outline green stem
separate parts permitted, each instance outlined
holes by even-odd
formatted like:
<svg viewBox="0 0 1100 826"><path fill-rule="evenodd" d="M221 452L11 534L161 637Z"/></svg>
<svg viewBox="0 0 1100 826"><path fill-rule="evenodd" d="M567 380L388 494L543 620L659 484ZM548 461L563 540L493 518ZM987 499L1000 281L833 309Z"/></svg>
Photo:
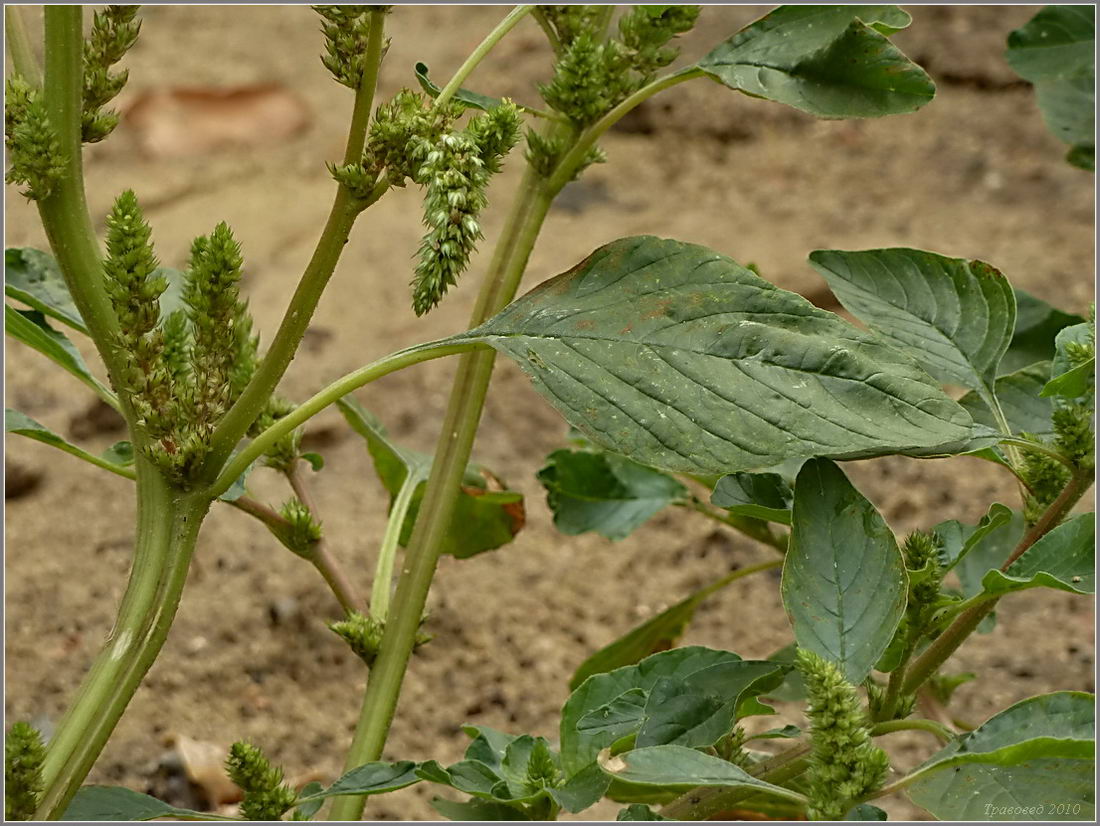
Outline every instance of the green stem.
<svg viewBox="0 0 1100 826"><path fill-rule="evenodd" d="M7 6L5 10L5 27L9 49L15 71L33 87L42 89L42 71L31 44L31 40L27 29L22 7L18 6Z"/></svg>
<svg viewBox="0 0 1100 826"><path fill-rule="evenodd" d="M550 45L556 56L561 56L561 43L553 27L547 18L544 11L536 5L532 11L532 17L538 24L546 36Z"/></svg>
<svg viewBox="0 0 1100 826"><path fill-rule="evenodd" d="M380 549L371 593L370 614L380 621L384 621L388 615L394 568L400 537L415 491L423 479L408 472L392 504Z"/></svg>
<svg viewBox="0 0 1100 826"><path fill-rule="evenodd" d="M1000 598L993 598L963 611L928 647L909 668L901 691L906 694L912 694L927 680L934 675L943 664L976 629L983 619L995 609ZM1092 483L1092 478L1077 470L1058 497L1046 510L1037 522L1024 536L1002 566L1001 571L1005 570L1042 537L1062 521Z"/></svg>
<svg viewBox="0 0 1100 826"><path fill-rule="evenodd" d="M308 559L322 576L345 613L349 615L362 612L365 606L356 589L340 564L332 554L326 539L322 536L312 547ZM298 500L309 510L312 519L319 524L323 523L313 497L299 470L299 466L303 460L298 460L284 472Z"/></svg>
<svg viewBox="0 0 1100 826"><path fill-rule="evenodd" d="M569 182L599 138L614 124L645 100L663 90L703 75L703 71L696 67L689 67L658 79L643 87L625 99L592 125L583 131L570 151L566 153L550 178L550 186L559 189Z"/></svg>
<svg viewBox="0 0 1100 826"><path fill-rule="evenodd" d="M113 630L49 743L42 772L44 790L35 819L58 819L96 760L139 685L165 642L181 597L198 532L210 503L204 496L184 496L172 489L149 462L139 455L137 479L138 493L137 538L132 570Z"/></svg>
<svg viewBox="0 0 1100 826"><path fill-rule="evenodd" d="M279 419L255 438L229 461L208 490L208 495L215 498L225 492L241 474L279 440L322 410L356 389L376 379L409 366L433 359L487 347L473 339L457 342L443 340L416 345L397 352L369 364L338 379L295 408L291 413Z"/></svg>
<svg viewBox="0 0 1100 826"><path fill-rule="evenodd" d="M405 556L406 564L398 583L392 611L386 624L380 654L371 670L357 729L346 760L348 770L380 758L392 720L407 664L412 651L437 563L442 540L450 526L462 476L470 457L494 363L494 351L469 352L460 359L425 494ZM529 165L494 254L471 318L471 327L476 327L504 307L514 297L541 226L556 192ZM330 820L359 820L365 803L362 797L345 796L336 798L330 814Z"/></svg>
<svg viewBox="0 0 1100 826"><path fill-rule="evenodd" d="M535 5L521 5L513 8L473 51L443 88L436 99L434 106L439 108L449 101L460 88L462 84L499 41L524 17L535 9Z"/></svg>
<svg viewBox="0 0 1100 826"><path fill-rule="evenodd" d="M294 356L328 282L332 276L358 215L384 192L384 188L376 191L365 203L357 199L343 186L339 186L333 205L315 250L290 301L286 312L264 358L243 392L218 425L211 437L211 449L205 464L204 479L213 480L237 444L263 410ZM346 163L358 161L363 151L368 121L373 102L384 44L384 12L372 12L363 80L356 91L351 125L344 156Z"/></svg>
<svg viewBox="0 0 1100 826"><path fill-rule="evenodd" d="M787 551L787 538L773 533L767 523L762 520L746 518L719 511L696 497L690 499L678 505L689 508L711 519L736 530L755 540L767 545L782 553Z"/></svg>
<svg viewBox="0 0 1100 826"><path fill-rule="evenodd" d="M919 719L904 719L880 722L872 726L870 733L875 737L899 731L913 730L929 732L934 735L944 744L952 741L957 735L944 725L933 720Z"/></svg>
<svg viewBox="0 0 1100 826"><path fill-rule="evenodd" d="M101 254L87 207L82 170L81 127L83 92L82 6L57 5L45 7L45 75L43 98L51 123L56 131L64 171L50 195L37 202L40 216L51 248L81 316L106 367L113 387L122 387L125 356L118 347L119 324L105 287ZM144 439L136 427L131 407L123 397L120 408L129 425L136 449L142 447Z"/></svg>
<svg viewBox="0 0 1100 826"><path fill-rule="evenodd" d="M1072 471L1077 471L1077 466L1073 461L1059 451L1040 443L1024 439L1013 437L1001 439L1002 444L1011 445L1026 450L1042 454L1059 462L1064 465Z"/></svg>

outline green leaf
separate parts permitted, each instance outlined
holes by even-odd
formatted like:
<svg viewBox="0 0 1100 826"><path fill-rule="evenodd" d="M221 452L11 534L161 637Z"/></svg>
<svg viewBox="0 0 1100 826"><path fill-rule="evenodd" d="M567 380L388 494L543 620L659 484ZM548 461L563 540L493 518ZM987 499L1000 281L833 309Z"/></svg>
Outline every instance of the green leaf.
<svg viewBox="0 0 1100 826"><path fill-rule="evenodd" d="M571 678L569 686L571 691L576 690L589 676L610 671L623 666L633 665L651 654L671 648L681 637L698 607L703 601L745 575L744 570L737 570L702 588L636 627L623 636L596 652L584 661Z"/></svg>
<svg viewBox="0 0 1100 826"><path fill-rule="evenodd" d="M1013 290L1000 272L984 262L947 257L915 249L898 248L854 252L817 250L810 255L811 264L824 276L833 292L848 310L894 345L916 358L928 373L939 380L978 391L992 405L991 396L998 366L1015 330L1015 300Z"/></svg>
<svg viewBox="0 0 1100 826"><path fill-rule="evenodd" d="M1053 378L1043 386L1040 396L1045 397L1055 396L1073 399L1089 394L1093 389L1096 366L1095 356L1079 365Z"/></svg>
<svg viewBox="0 0 1100 826"><path fill-rule="evenodd" d="M100 457L109 462L125 467L132 465L134 462L134 452L132 443L124 440L116 443L109 448Z"/></svg>
<svg viewBox="0 0 1100 826"><path fill-rule="evenodd" d="M417 764L410 761L390 762L371 762L348 771L329 787L321 791L299 797L298 804L342 795L372 795L397 790L417 783L420 779L416 772Z"/></svg>
<svg viewBox="0 0 1100 826"><path fill-rule="evenodd" d="M303 820L310 820L319 811L323 804L324 800L311 797L324 790L324 785L316 781L311 781L301 788L300 794L300 798L312 798L307 802L297 805L294 814L294 819Z"/></svg>
<svg viewBox="0 0 1100 826"><path fill-rule="evenodd" d="M548 504L554 515L555 526L564 534L573 535L594 531L612 540L623 539L663 508L686 498L689 492L681 483L666 474L613 454L563 449L549 454L546 466L539 471L538 478L547 491Z"/></svg>
<svg viewBox="0 0 1100 826"><path fill-rule="evenodd" d="M885 811L871 804L864 803L856 806L845 816L845 820L850 821L884 821L888 820L888 816Z"/></svg>
<svg viewBox="0 0 1100 826"><path fill-rule="evenodd" d="M470 108L486 111L496 108L503 103L502 99L484 95L468 90L460 88L454 94L452 99ZM441 90L428 76L429 68L424 62L417 62L414 67L414 71L421 88L434 99L440 94Z"/></svg>
<svg viewBox="0 0 1100 826"><path fill-rule="evenodd" d="M1016 542L1018 532L1022 535L1022 519L1004 504L994 503L976 526L964 526L956 520L950 520L939 524L932 530L941 540L945 574L960 564L974 548L979 546L989 534L1000 529L1017 518L1018 524L1013 528L1005 532L1005 539L996 543L998 549L1004 547L1006 542ZM1008 555L1007 550L996 565L1000 565Z"/></svg>
<svg viewBox="0 0 1100 826"><path fill-rule="evenodd" d="M527 821L532 819L519 808L502 803L475 799L461 802L448 800L441 798L433 798L430 802L432 807L441 815L452 821Z"/></svg>
<svg viewBox="0 0 1100 826"><path fill-rule="evenodd" d="M130 446L130 442L122 442L112 447L101 457L90 453L70 443L60 436L28 416L18 411L5 408L5 432L18 434L54 447L92 464L127 478L134 479L134 472L125 466L133 463L132 445L127 455L122 445Z"/></svg>
<svg viewBox="0 0 1100 826"><path fill-rule="evenodd" d="M801 794L757 779L738 767L720 758L678 745L663 745L638 749L616 756L602 755L599 762L601 769L617 780L639 785L683 787L712 786L758 790L783 799L804 802L805 798Z"/></svg>
<svg viewBox="0 0 1100 826"><path fill-rule="evenodd" d="M1065 157L1066 162L1071 165L1086 171L1095 172L1095 145L1081 144L1070 148Z"/></svg>
<svg viewBox="0 0 1100 826"><path fill-rule="evenodd" d="M236 819L171 806L150 796L122 787L92 785L80 787L62 817L62 821L146 821L162 818L177 818L187 820L216 821L231 821Z"/></svg>
<svg viewBox="0 0 1100 826"><path fill-rule="evenodd" d="M5 252L5 291L7 295L57 320L86 335L88 331L78 310L54 258L48 253L32 248L7 248Z"/></svg>
<svg viewBox="0 0 1100 826"><path fill-rule="evenodd" d="M905 611L907 592L907 572L894 535L870 502L855 489L836 465L826 460L817 459L805 463L796 480L790 541L783 568L782 597L799 646L823 656L842 668L849 682L860 684L887 648Z"/></svg>
<svg viewBox="0 0 1100 826"><path fill-rule="evenodd" d="M909 15L894 6L781 6L716 47L696 65L711 77L727 87L754 96L792 106L821 118L866 118L911 112L930 102L936 89L928 76L884 36L909 25Z"/></svg>
<svg viewBox="0 0 1100 826"><path fill-rule="evenodd" d="M52 328L43 314L37 310L23 311L16 310L9 305L5 305L5 325L7 334L38 351L70 373L94 391L106 402L117 410L118 400L114 393L91 374L83 358L68 338L62 333Z"/></svg>
<svg viewBox="0 0 1100 826"><path fill-rule="evenodd" d="M581 812L601 799L607 791L612 779L601 771L593 761L589 766L573 775L560 787L548 790L551 796L561 808L573 813Z"/></svg>
<svg viewBox="0 0 1100 826"><path fill-rule="evenodd" d="M1000 405L1010 430L1014 435L1024 432L1047 437L1053 433L1052 414L1053 404L1039 397L1050 376L1051 362L1038 362L1015 372L999 376L994 382L994 393ZM960 405L964 407L976 423L995 429L998 423L988 406L974 390L959 399Z"/></svg>
<svg viewBox="0 0 1100 826"><path fill-rule="evenodd" d="M575 775L593 762L600 751L621 738L637 732L644 721L645 704L651 690L662 678L683 679L710 666L742 660L737 654L695 646L675 649L650 656L636 664L589 677L569 697L562 709L560 737L562 766L567 776Z"/></svg>
<svg viewBox="0 0 1100 826"><path fill-rule="evenodd" d="M778 688L769 690L766 696L770 699L783 702L798 702L806 699L805 687L801 674L797 669L792 667L787 673L783 681ZM797 646L792 643L772 653L767 659L772 662L789 664L793 665L796 659L797 651Z"/></svg>
<svg viewBox="0 0 1100 826"><path fill-rule="evenodd" d="M773 473L734 473L721 478L715 486L710 503L727 510L734 515L745 516L790 525L790 509L793 496L791 486L781 475Z"/></svg>
<svg viewBox="0 0 1100 826"><path fill-rule="evenodd" d="M1092 820L1094 811L1094 696L1080 692L1060 692L1030 698L1015 704L937 753L912 773L908 796L940 820ZM1058 811L1059 803L1068 807L1069 811Z"/></svg>
<svg viewBox="0 0 1100 826"><path fill-rule="evenodd" d="M1017 308L1016 325L1009 348L1002 359L998 370L1000 374L1012 373L1037 362L1051 360L1055 353L1055 338L1059 331L1065 327L1084 323L1086 319L1078 315L1063 312L1022 290L1014 289Z"/></svg>
<svg viewBox="0 0 1100 826"><path fill-rule="evenodd" d="M644 804L633 804L620 810L615 821L671 821L675 819L665 817L656 812L650 807Z"/></svg>
<svg viewBox="0 0 1100 826"><path fill-rule="evenodd" d="M441 552L463 559L500 547L510 542L524 525L525 516L522 493L504 489L504 485L486 469L472 463L467 467L452 523L443 543ZM423 496L433 457L401 447L391 440L378 419L349 396L336 402L352 428L364 438L380 479L392 498L396 496L409 473L416 481L417 487L403 525L400 540L402 546L406 545L410 537Z"/></svg>
<svg viewBox="0 0 1100 826"><path fill-rule="evenodd" d="M1071 162L1088 169L1094 168L1094 126L1095 108L1094 93L1095 71L1094 66L1095 10L1093 6L1052 5L1044 8L1024 26L1010 34L1006 54L1007 61L1020 76L1034 84L1039 107L1050 130L1063 141L1072 145Z"/></svg>
<svg viewBox="0 0 1100 826"><path fill-rule="evenodd" d="M1036 587L1048 587L1079 594L1095 594L1095 552L1094 513L1079 515L1058 526L1038 540L1002 573L999 569L989 570L982 579L983 591L995 595Z"/></svg>
<svg viewBox="0 0 1100 826"><path fill-rule="evenodd" d="M455 338L481 340L517 361L567 420L600 446L648 466L687 473L723 475L731 472L769 468L787 459L818 455L849 458L962 447L971 433L971 418L905 355L794 294L779 290L728 258L700 246L648 237L621 239L601 248L572 270L537 287L478 328Z"/></svg>

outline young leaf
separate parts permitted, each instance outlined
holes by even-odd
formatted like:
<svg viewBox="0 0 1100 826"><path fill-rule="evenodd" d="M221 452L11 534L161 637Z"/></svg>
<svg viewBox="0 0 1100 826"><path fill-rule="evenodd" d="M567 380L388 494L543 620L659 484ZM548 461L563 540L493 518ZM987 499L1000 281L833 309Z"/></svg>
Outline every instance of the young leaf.
<svg viewBox="0 0 1100 826"><path fill-rule="evenodd" d="M1040 394L1043 398L1056 396L1073 399L1086 395L1092 390L1096 368L1096 362L1094 357L1079 365L1053 378L1045 384Z"/></svg>
<svg viewBox="0 0 1100 826"><path fill-rule="evenodd" d="M1016 325L1009 347L1002 359L998 371L1001 375L1014 372L1040 361L1049 361L1055 355L1055 336L1065 327L1084 323L1086 319L1080 316L1063 312L1022 290L1014 289L1017 308Z"/></svg>
<svg viewBox="0 0 1100 826"><path fill-rule="evenodd" d="M497 548L510 542L523 526L525 517L522 493L504 489L492 474L472 463L467 469L452 522L454 527L444 540L442 552L463 559ZM402 546L408 542L423 496L433 457L400 447L392 441L377 418L349 396L336 403L352 428L364 438L380 479L391 496L396 496L404 483L407 475L411 474L417 486L402 529L400 540Z"/></svg>
<svg viewBox="0 0 1100 826"><path fill-rule="evenodd" d="M995 380L994 393L1000 405L1010 430L1014 434L1025 432L1041 436L1048 436L1053 433L1052 415L1054 405L1040 397L1050 375L1051 363L1047 361L1032 364L1015 372L1000 376ZM970 391L958 401L977 423L995 429L998 425L988 406L975 391Z"/></svg>
<svg viewBox="0 0 1100 826"><path fill-rule="evenodd" d="M37 310L23 311L16 310L9 305L5 305L5 326L7 334L43 354L93 390L104 401L117 410L118 400L114 393L91 374L82 356L64 334L52 328L43 314Z"/></svg>
<svg viewBox="0 0 1100 826"><path fill-rule="evenodd" d="M1016 515L1011 509L1001 503L994 503L976 526L964 526L956 520L945 521L936 526L933 530L943 544L944 574L959 565L973 549L983 542L986 536L1010 523ZM1005 533L1015 537L1016 531L1012 530ZM996 565L1000 565L1007 556L1007 552ZM1013 537L1004 541L1014 541ZM1000 542L997 546L1002 546L1005 542Z"/></svg>
<svg viewBox="0 0 1100 826"><path fill-rule="evenodd" d="M759 780L738 767L720 758L677 745L664 745L638 749L616 756L601 754L599 764L602 770L618 780L640 785L661 786L716 786L757 790L788 800L804 803L805 797L797 792Z"/></svg>
<svg viewBox="0 0 1100 826"><path fill-rule="evenodd" d="M53 318L86 335L88 331L75 304L54 258L47 253L33 248L7 248L5 252L5 294Z"/></svg>
<svg viewBox="0 0 1100 826"><path fill-rule="evenodd" d="M999 363L1011 340L1015 324L1015 299L1009 283L997 270L983 262L952 258L914 249L896 248L855 252L817 250L810 255L811 263L825 278L841 303L860 320L913 357L936 379L978 391L993 410L993 385Z"/></svg>
<svg viewBox="0 0 1100 826"><path fill-rule="evenodd" d="M150 796L122 787L92 785L80 787L62 817L62 821L147 821L162 818L177 818L185 820L214 821L232 821L236 819L171 806Z"/></svg>
<svg viewBox="0 0 1100 826"><path fill-rule="evenodd" d="M374 762L365 764L347 772L329 787L298 798L297 805L340 795L372 795L397 790L417 783L420 779L416 772L417 764L410 761L401 761L396 763Z"/></svg>
<svg viewBox="0 0 1100 826"><path fill-rule="evenodd" d="M1095 131L1094 71L1095 8L1091 5L1052 5L1044 8L1024 26L1010 34L1005 57L1016 72L1034 85L1039 106L1048 127L1059 138L1073 147L1068 159L1076 165L1094 171Z"/></svg>
<svg viewBox="0 0 1100 826"><path fill-rule="evenodd" d="M665 817L654 811L650 806L643 804L633 804L620 810L616 818L617 822L634 821L671 821L675 819Z"/></svg>
<svg viewBox="0 0 1100 826"><path fill-rule="evenodd" d="M1079 594L1095 594L1095 547L1094 514L1089 513L1076 516L1046 534L1023 554L1003 573L998 569L989 570L982 579L983 591L997 595L1014 591L1043 586Z"/></svg>
<svg viewBox="0 0 1100 826"><path fill-rule="evenodd" d="M548 457L547 464L538 474L538 479L546 489L549 506L553 512L555 526L564 534L575 535L594 530L612 541L623 539L664 507L686 498L689 492L682 484L668 475L612 454L583 451L557 450Z"/></svg>
<svg viewBox="0 0 1100 826"><path fill-rule="evenodd" d="M1080 692L1059 692L1026 699L995 715L983 725L944 748L910 774L913 781L907 791L912 800L938 818L943 820L1094 819L1094 696ZM1046 803L1067 804L1064 810L1047 810ZM1019 811L1035 805L1043 811ZM1007 813L993 810L1007 807Z"/></svg>
<svg viewBox="0 0 1100 826"><path fill-rule="evenodd" d="M634 664L651 654L671 648L681 637L698 607L703 601L751 571L742 569L735 571L708 585L636 627L626 634L593 654L580 665L570 680L569 689L574 691L590 676ZM753 566L759 570L762 566Z"/></svg>
<svg viewBox="0 0 1100 826"><path fill-rule="evenodd" d="M590 677L570 695L562 710L560 738L562 766L567 776L571 777L592 764L599 752L621 738L637 731L644 721L645 706L649 693L661 678L682 679L706 668L723 663L742 661L737 654L698 647L685 647L655 654L634 665Z"/></svg>
<svg viewBox="0 0 1100 826"><path fill-rule="evenodd" d="M125 466L133 463L132 446L129 451L128 459L125 451L119 445L130 445L127 441L114 446L102 457L90 453L74 445L28 416L18 411L5 408L5 432L18 434L54 447L92 464L129 479L134 479L134 472Z"/></svg>
<svg viewBox="0 0 1100 826"><path fill-rule="evenodd" d="M750 517L790 525L790 511L793 494L790 484L777 473L734 473L721 478L716 485L711 497L711 503L736 515Z"/></svg>
<svg viewBox="0 0 1100 826"><path fill-rule="evenodd" d="M813 455L852 458L935 449L942 452L963 446L971 432L971 418L904 354L791 293L780 290L731 260L700 246L648 237L620 239L596 251L576 268L537 287L478 328L455 338L482 340L517 361L567 420L600 446L649 466L666 470L715 475L772 467L786 459Z"/></svg>
<svg viewBox="0 0 1100 826"><path fill-rule="evenodd" d="M481 94L465 89L460 88L453 94L453 100L459 102L467 107L485 111L491 110L502 105L503 101L501 99ZM434 99L440 94L441 90L428 76L428 66L422 62L417 62L414 67L414 71L421 88Z"/></svg>
<svg viewBox="0 0 1100 826"><path fill-rule="evenodd" d="M906 607L907 577L904 562L892 532L870 502L855 489L835 463L818 459L806 462L796 479L790 542L783 569L782 596L799 647L816 653L840 666L849 682L860 684L889 645Z"/></svg>
<svg viewBox="0 0 1100 826"><path fill-rule="evenodd" d="M704 72L727 87L752 96L783 103L822 118L865 118L912 112L931 101L936 89L929 76L893 45L886 36L909 25L909 15L894 6L809 6L785 5L752 24L710 52L697 64Z"/></svg>

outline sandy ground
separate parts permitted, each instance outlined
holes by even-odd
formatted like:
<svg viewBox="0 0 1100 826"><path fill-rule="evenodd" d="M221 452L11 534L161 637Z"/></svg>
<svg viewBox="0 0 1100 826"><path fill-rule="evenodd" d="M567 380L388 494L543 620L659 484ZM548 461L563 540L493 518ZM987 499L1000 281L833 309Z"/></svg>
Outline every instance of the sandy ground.
<svg viewBox="0 0 1100 826"><path fill-rule="evenodd" d="M895 40L939 82L938 99L915 115L865 122L823 122L698 81L653 101L604 140L610 161L564 192L531 259L528 285L565 270L597 246L618 237L646 232L706 244L747 263L784 288L820 295L823 283L805 261L811 249L904 245L991 261L1017 285L1079 312L1092 300L1092 177L1062 163L1063 147L1044 130L1030 88L1016 81L1001 56L1005 35L1033 15L1037 7L912 7L913 25ZM569 675L588 653L729 568L766 558L766 550L682 513L661 515L624 542L557 535L534 475L546 453L562 444L565 426L515 368L499 365L477 446L478 458L528 495L528 526L511 548L463 562L444 559L429 602L434 640L412 663L386 754L391 758L454 760L464 748L463 721L553 736ZM339 153L351 96L320 67L317 22L305 7L147 7L142 38L127 61L133 76L124 101L174 85L209 87L275 82L305 102L309 124L299 135L263 145L174 160L143 155L132 123L86 153L91 210L99 222L120 189L132 186L147 208L159 254L166 265L182 267L190 240L224 218L232 225L247 255L246 287L260 331L273 330L319 231L334 190L322 164ZM359 705L365 670L324 626L337 607L314 573L244 515L218 506L203 530L193 572L172 635L90 778L165 792L157 767L167 734L224 744L241 737L261 745L294 777L338 775ZM41 475L24 496L7 499L7 715L47 724L57 719L108 629L127 574L133 517L131 485L34 443L9 438L8 475ZM396 347L459 330L468 315L485 255L439 310L418 321L408 307L407 282L420 236L418 191L393 192L362 218L283 388L300 399L333 378ZM950 666L983 674L958 692L957 713L976 722L1021 697L1052 689L1093 689L1092 602L1055 592L1033 591L1010 599L993 634L967 644ZM974 523L994 500L1016 503L1006 476L975 460L927 461L888 459L845 468L899 533L952 517ZM362 444L331 411L314 420L310 436L329 464L314 481L333 548L366 589L386 505ZM381 93L414 83L411 66L422 59L443 79L502 14L498 8L397 8ZM685 640L761 658L790 640L774 577L742 582L703 605ZM7 355L8 404L100 450L119 438L87 415L89 395L35 354L14 345ZM439 360L387 378L358 395L408 446L431 450L454 365ZM547 77L547 54L536 26L525 24L476 72L471 87L533 102L532 83ZM712 7L684 46L692 56L765 11L760 7ZM418 787L369 802L369 819L431 819L426 798L437 790ZM9 186L7 245L43 245L35 214ZM485 250L496 235L519 164L513 161L493 189ZM254 474L255 495L278 502L286 495L270 471ZM932 747L925 739L900 740L898 765L912 765ZM906 802L891 801L895 816L915 814ZM613 818L615 808L605 803L592 816ZM195 802L174 786L177 803Z"/></svg>

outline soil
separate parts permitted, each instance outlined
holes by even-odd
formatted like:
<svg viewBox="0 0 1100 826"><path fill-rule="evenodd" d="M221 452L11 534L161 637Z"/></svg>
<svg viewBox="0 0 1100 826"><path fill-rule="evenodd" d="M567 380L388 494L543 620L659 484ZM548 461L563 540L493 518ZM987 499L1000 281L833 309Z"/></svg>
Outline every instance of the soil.
<svg viewBox="0 0 1100 826"><path fill-rule="evenodd" d="M529 264L528 286L569 268L596 247L620 236L649 233L705 244L747 263L781 286L824 299L823 283L805 261L811 249L910 246L994 262L1016 285L1080 313L1092 299L1093 177L1063 163L1065 148L1045 130L1030 90L1002 60L1004 38L1039 7L919 6L895 42L927 68L940 85L937 100L916 114L875 121L825 122L697 80L650 102L604 140L609 160L562 193ZM431 642L413 660L385 756L392 758L457 760L466 745L462 722L553 736L570 673L592 651L727 570L767 558L767 549L683 513L661 514L624 542L556 533L535 475L546 453L564 444L565 425L515 368L499 364L478 441L477 458L527 495L528 526L511 547L461 562L444 558L429 601ZM233 228L246 254L246 288L260 332L273 331L327 213L334 187L322 163L338 156L351 98L320 66L318 22L306 7L148 6L122 105L173 86L209 88L275 83L309 112L302 132L264 143L254 129L250 145L183 157L149 155L133 119L86 153L90 207L99 224L117 192L132 186L146 207L160 258L169 266L183 267L190 240L224 218ZM294 778L335 778L357 716L366 670L325 626L339 611L320 579L243 513L215 506L203 534L173 633L89 779L166 793L158 765L170 734L226 745L239 737L259 744ZM128 572L134 509L130 484L25 439L8 439L7 543L6 713L48 727L60 716L108 630ZM362 217L283 388L294 399L383 353L463 328L519 167L514 158L493 189L483 249L461 285L425 320L410 311L407 284L420 233L420 193L396 190ZM1058 592L1035 590L1006 600L997 629L965 646L948 668L982 675L958 690L954 713L977 723L1017 699L1053 689L1093 690L1092 602ZM1015 503L1015 489L1006 475L982 461L884 459L845 466L899 534L950 518L975 523L994 500ZM362 444L331 410L313 421L309 436L327 464L313 481L333 548L365 591L387 506ZM502 14L495 8L426 6L395 9L381 95L414 84L412 65L422 59L445 79ZM100 451L120 437L82 389L35 354L13 345L7 355L8 404ZM684 640L764 657L790 640L774 576L742 581L705 603ZM404 444L431 451L454 363L435 361L389 377L357 395ZM521 24L467 85L530 103L547 72L547 52L535 25ZM708 7L683 49L691 56L767 10L763 7ZM432 819L431 788L420 786L368 802L370 819ZM44 245L35 212L8 187L7 245ZM920 736L895 741L898 765L913 765L935 746ZM273 473L254 473L253 493L275 503L287 495ZM900 798L884 804L894 816L924 816ZM614 818L615 806L602 803L589 817ZM194 803L177 787L175 803Z"/></svg>

